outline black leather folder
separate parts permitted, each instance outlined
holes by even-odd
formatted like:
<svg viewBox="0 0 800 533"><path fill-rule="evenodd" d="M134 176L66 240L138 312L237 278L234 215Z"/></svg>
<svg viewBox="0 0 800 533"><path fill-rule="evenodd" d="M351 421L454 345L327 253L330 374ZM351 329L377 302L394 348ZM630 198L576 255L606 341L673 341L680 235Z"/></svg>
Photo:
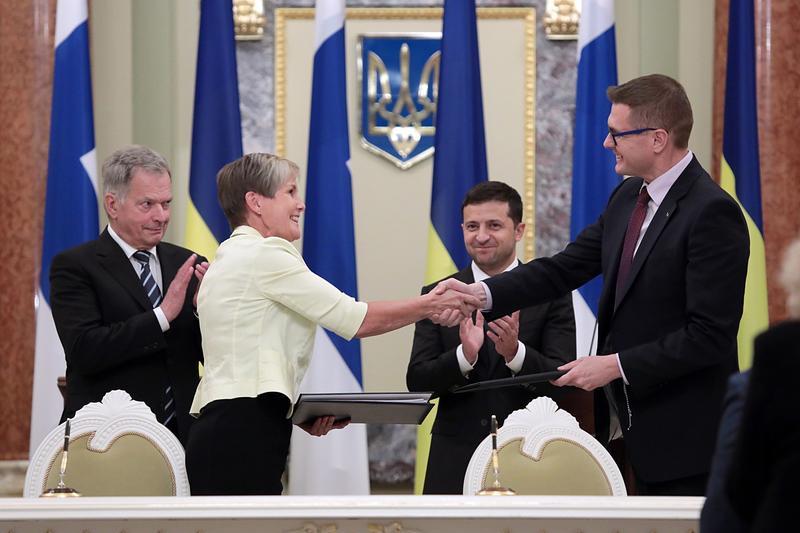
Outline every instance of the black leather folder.
<svg viewBox="0 0 800 533"><path fill-rule="evenodd" d="M533 374L529 374L512 377L485 381L474 383L457 388L452 392L457 393L473 392L508 387L525 385L553 381L564 375L567 371L561 371L557 370Z"/></svg>
<svg viewBox="0 0 800 533"><path fill-rule="evenodd" d="M420 424L434 405L429 402L432 393L401 393L341 393L319 394L301 394L295 406L292 418L293 423L298 424L312 421L319 416L335 416L337 420L350 419L351 423Z"/></svg>

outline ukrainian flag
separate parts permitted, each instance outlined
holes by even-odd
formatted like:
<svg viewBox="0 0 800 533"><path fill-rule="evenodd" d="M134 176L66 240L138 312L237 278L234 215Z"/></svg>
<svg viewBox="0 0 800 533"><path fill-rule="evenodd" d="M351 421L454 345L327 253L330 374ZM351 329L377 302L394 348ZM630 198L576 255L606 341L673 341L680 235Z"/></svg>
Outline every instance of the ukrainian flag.
<svg viewBox="0 0 800 533"><path fill-rule="evenodd" d="M487 169L475 6L475 0L446 0L444 6L440 70L431 207L431 223L428 242L428 259L425 283L429 284L449 275L466 266L470 260L463 244L461 203L467 191L479 182L487 180ZM430 443L430 432L435 414L435 408L418 430L417 457L415 472L415 493L422 493Z"/></svg>
<svg viewBox="0 0 800 533"><path fill-rule="evenodd" d="M750 237L750 254L745 293L744 311L739 330L738 340L739 364L742 370L751 367L753 338L768 326L767 288L760 179L755 64L754 8L752 0L731 0L730 4L723 142L721 169L721 186L739 201L747 223Z"/></svg>
<svg viewBox="0 0 800 533"><path fill-rule="evenodd" d="M188 208L185 245L189 248L211 260L220 242L229 236L230 228L217 200L216 175L222 166L243 156L237 70L232 9L231 0L202 0L196 78L190 174L190 199Z"/></svg>

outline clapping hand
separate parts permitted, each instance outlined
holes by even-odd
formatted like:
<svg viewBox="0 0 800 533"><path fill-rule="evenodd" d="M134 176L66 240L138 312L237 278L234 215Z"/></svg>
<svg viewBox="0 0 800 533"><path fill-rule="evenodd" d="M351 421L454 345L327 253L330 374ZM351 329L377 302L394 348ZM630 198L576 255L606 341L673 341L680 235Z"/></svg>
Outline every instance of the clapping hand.
<svg viewBox="0 0 800 533"><path fill-rule="evenodd" d="M487 335L495 344L495 349L505 360L507 364L515 357L519 348L518 340L519 336L519 310L508 316L503 316L489 323Z"/></svg>
<svg viewBox="0 0 800 533"><path fill-rule="evenodd" d="M484 340L484 320L482 312L477 312L474 324L471 316L466 317L459 323L459 335L464 355L467 361L470 365L474 365L477 359L479 351L483 344Z"/></svg>
<svg viewBox="0 0 800 533"><path fill-rule="evenodd" d="M174 278L170 283L165 295L159 306L164 314L168 322L172 322L178 315L183 307L187 289L193 273L195 272L194 263L196 259L196 254L192 254L178 270Z"/></svg>
<svg viewBox="0 0 800 533"><path fill-rule="evenodd" d="M197 305L197 297L199 290L200 284L204 276L208 269L209 265L208 261L204 261L194 266L194 274L198 281L198 283L194 295L193 300L193 304L196 309Z"/></svg>

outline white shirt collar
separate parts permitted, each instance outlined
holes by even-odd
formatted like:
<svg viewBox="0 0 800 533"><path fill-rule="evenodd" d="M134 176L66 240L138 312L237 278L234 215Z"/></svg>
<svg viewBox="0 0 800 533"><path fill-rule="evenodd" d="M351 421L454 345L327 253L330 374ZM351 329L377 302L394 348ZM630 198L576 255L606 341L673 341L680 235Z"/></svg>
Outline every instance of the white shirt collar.
<svg viewBox="0 0 800 533"><path fill-rule="evenodd" d="M137 250L125 241L115 232L110 224L107 227L108 232L112 239L120 246L124 253L129 260ZM152 249L147 250L151 255L153 257L157 260L156 246L151 248Z"/></svg>
<svg viewBox="0 0 800 533"><path fill-rule="evenodd" d="M475 282L479 282L484 280L490 277L490 276L480 269L474 261L472 261L471 266L472 271ZM516 256L511 263L504 271L505 272L512 270L518 266L519 262L518 258Z"/></svg>
<svg viewBox="0 0 800 533"><path fill-rule="evenodd" d="M663 201L672 186L691 162L694 154L689 150L685 156L676 164L663 174L657 177L648 184L646 184L648 194L651 200L655 205L657 209Z"/></svg>

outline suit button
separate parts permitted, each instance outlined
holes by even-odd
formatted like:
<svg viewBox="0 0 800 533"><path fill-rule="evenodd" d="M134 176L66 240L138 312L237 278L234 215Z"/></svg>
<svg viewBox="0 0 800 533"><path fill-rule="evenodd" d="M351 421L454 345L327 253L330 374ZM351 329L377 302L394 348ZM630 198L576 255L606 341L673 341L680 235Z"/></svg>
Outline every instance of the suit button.
<svg viewBox="0 0 800 533"><path fill-rule="evenodd" d="M488 420L486 419L481 419L480 422L481 426L485 426L484 427L488 425Z"/></svg>

